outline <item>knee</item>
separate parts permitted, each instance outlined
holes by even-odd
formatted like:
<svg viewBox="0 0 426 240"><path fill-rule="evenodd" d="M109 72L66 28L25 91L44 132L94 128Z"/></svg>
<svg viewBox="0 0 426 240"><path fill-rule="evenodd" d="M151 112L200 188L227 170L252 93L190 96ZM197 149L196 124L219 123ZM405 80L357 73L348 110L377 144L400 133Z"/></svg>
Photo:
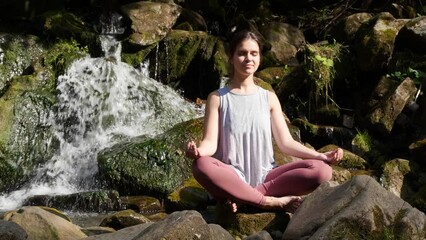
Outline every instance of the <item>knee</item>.
<svg viewBox="0 0 426 240"><path fill-rule="evenodd" d="M332 178L332 168L327 164L322 161L315 160L312 162L312 166L314 170L313 178L318 185L322 184L323 182L330 181Z"/></svg>
<svg viewBox="0 0 426 240"><path fill-rule="evenodd" d="M198 176L203 175L203 174L206 170L206 165L208 161L207 159L204 159L204 157L200 157L192 162L192 172L194 176L195 177L197 178Z"/></svg>
<svg viewBox="0 0 426 240"><path fill-rule="evenodd" d="M317 175L318 183L320 184L324 182L329 181L332 179L332 170L331 166L327 164L322 161L317 161Z"/></svg>

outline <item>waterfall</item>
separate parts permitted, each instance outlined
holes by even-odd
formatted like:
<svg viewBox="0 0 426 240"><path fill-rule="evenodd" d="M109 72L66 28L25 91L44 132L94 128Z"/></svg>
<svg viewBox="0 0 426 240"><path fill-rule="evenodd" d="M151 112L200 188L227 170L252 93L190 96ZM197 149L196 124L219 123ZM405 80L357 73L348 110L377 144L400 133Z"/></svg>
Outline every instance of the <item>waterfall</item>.
<svg viewBox="0 0 426 240"><path fill-rule="evenodd" d="M196 117L197 113L194 105L187 102L177 93L172 89L148 77L144 68L136 69L120 60L121 43L111 36L100 35L104 56L100 58L85 57L74 62L63 76L58 77L58 102L53 110L51 122L55 137L60 143L60 148L57 154L44 165L39 168L29 186L0 197L0 210L14 209L20 206L26 198L35 195L46 194L50 195L61 194L69 194L96 188L97 155L100 151L128 138L142 135L153 136L180 122Z"/></svg>

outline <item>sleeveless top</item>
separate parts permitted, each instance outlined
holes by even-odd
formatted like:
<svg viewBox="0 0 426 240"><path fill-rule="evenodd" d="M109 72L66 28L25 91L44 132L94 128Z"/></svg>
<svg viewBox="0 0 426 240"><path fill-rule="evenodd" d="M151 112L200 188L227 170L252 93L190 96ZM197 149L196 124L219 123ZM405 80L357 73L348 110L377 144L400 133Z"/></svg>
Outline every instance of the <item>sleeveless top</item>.
<svg viewBox="0 0 426 240"><path fill-rule="evenodd" d="M247 183L254 187L263 182L267 174L275 165L273 156L272 137L270 121L270 112L268 91L260 87L255 93L246 95L233 93L226 87L218 89L220 97L219 120L219 137L218 148L214 157L223 161L223 162L232 166L240 177Z"/></svg>

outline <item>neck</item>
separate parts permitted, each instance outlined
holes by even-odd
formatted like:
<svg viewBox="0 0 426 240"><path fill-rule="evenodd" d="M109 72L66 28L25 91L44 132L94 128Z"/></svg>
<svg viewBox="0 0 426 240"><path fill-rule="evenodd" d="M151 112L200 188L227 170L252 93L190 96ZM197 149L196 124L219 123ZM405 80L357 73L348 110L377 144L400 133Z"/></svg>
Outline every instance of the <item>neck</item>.
<svg viewBox="0 0 426 240"><path fill-rule="evenodd" d="M256 90L258 88L257 87L254 82L253 75L251 75L245 78L241 78L235 77L230 81L229 86L230 90L237 93L250 93Z"/></svg>

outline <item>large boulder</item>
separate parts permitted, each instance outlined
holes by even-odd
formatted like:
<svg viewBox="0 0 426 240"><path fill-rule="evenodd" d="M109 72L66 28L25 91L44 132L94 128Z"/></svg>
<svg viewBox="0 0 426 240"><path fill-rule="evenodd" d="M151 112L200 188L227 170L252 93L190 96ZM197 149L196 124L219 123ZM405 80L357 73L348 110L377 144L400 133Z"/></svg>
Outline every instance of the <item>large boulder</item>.
<svg viewBox="0 0 426 240"><path fill-rule="evenodd" d="M290 62L297 62L296 58L296 54L301 46L305 43L305 38L303 32L295 26L286 23L276 22L270 22L260 30L261 33L266 40L272 45L270 50L277 60L283 65Z"/></svg>
<svg viewBox="0 0 426 240"><path fill-rule="evenodd" d="M377 15L377 16L362 24L355 37L355 51L357 56L357 60L360 70L367 72L372 71L379 71L386 68L392 56L394 49L395 40L399 30L403 27L407 20L396 19L389 13L385 12Z"/></svg>
<svg viewBox="0 0 426 240"><path fill-rule="evenodd" d="M170 3L162 3L142 1L123 5L121 8L122 12L131 20L131 28L133 32L130 37L130 42L142 46L150 45L158 42L163 39L176 22L182 10L182 8L178 5Z"/></svg>
<svg viewBox="0 0 426 240"><path fill-rule="evenodd" d="M39 40L36 36L28 35L27 36L23 35L14 34L0 33L0 93L3 93L5 91L5 87L9 84L13 77L21 75L26 70L38 59L43 51L41 44L38 44Z"/></svg>
<svg viewBox="0 0 426 240"><path fill-rule="evenodd" d="M403 26L399 32L396 40L396 44L405 47L418 54L426 54L426 16L422 16L410 20Z"/></svg>
<svg viewBox="0 0 426 240"><path fill-rule="evenodd" d="M133 240L156 239L192 239L215 240L232 240L234 239L228 232L218 225L214 224L207 224L201 215L201 214L195 211L179 211L171 214L166 218L158 222L141 224L123 229L113 233L99 235L86 238L83 240L114 240L118 239L123 240Z"/></svg>
<svg viewBox="0 0 426 240"><path fill-rule="evenodd" d="M364 22L366 22L372 18L372 14L368 13L356 13L346 17L342 20L332 29L332 33L333 35L338 41L351 43L354 39L357 32Z"/></svg>
<svg viewBox="0 0 426 240"><path fill-rule="evenodd" d="M4 220L10 221L18 224L26 231L28 235L28 239L39 239L62 240L77 240L87 236L84 234L78 226L57 215L43 209L39 207L23 207L14 212L8 213Z"/></svg>
<svg viewBox="0 0 426 240"><path fill-rule="evenodd" d="M383 77L376 87L368 103L369 111L365 116L367 124L372 130L385 136L390 133L393 128L395 121L409 101L414 97L417 89L412 79L408 78L399 83L386 77Z"/></svg>
<svg viewBox="0 0 426 240"><path fill-rule="evenodd" d="M374 179L365 175L354 176L349 182L333 187L328 183L323 184L306 198L301 206L295 213L291 219L284 234L283 239L362 239L367 236L372 239L382 239L391 237L397 239L424 239L426 236L426 215L392 193L386 190Z"/></svg>
<svg viewBox="0 0 426 240"><path fill-rule="evenodd" d="M149 139L142 137L136 138L126 143L119 144L103 151L98 155L99 175L112 189L117 189L121 195L148 195L156 197L165 197L173 191L192 175L191 169L192 159L186 158L183 150L185 142L190 139L201 139L202 131L202 119L194 119L177 125L166 132L155 138Z"/></svg>
<svg viewBox="0 0 426 240"><path fill-rule="evenodd" d="M34 91L34 85L37 84L37 79L31 76L19 77L14 79L5 93L0 99L0 191L11 190L24 182L29 178L29 174L40 164L44 163L52 156L53 152L54 144L47 144L52 137L52 129L49 121L50 109L53 105L51 96Z"/></svg>

